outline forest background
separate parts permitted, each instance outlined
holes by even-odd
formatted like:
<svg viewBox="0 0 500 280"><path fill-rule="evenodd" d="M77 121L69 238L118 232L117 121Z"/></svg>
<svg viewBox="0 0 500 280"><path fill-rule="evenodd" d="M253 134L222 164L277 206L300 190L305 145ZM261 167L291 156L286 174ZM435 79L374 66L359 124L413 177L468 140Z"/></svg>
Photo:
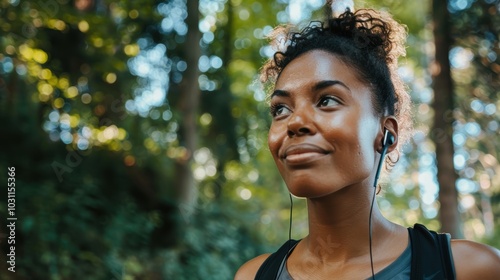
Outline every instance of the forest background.
<svg viewBox="0 0 500 280"><path fill-rule="evenodd" d="M230 279L243 262L261 253L273 251L288 238L289 197L267 148L266 138L270 120L265 93L256 81L259 67L273 52L265 38L276 24L297 23L304 27L309 20L323 18L323 1L287 0L144 0L132 1L84 0L0 0L0 157L1 279ZM500 0L403 1L389 0L377 1L356 1L356 6L388 10L409 29L407 57L401 60L399 72L409 87L414 104L415 132L395 168L383 179L383 191L378 197L378 203L387 217L406 226L419 222L433 229L500 247L500 176L498 131L500 119L500 44ZM304 201L294 198L292 239L306 235L307 225ZM16 217L15 240L16 273L8 271L9 236L8 217ZM9 206L7 183L10 177L15 177L15 209ZM8 172L9 167L15 167L15 175Z"/></svg>

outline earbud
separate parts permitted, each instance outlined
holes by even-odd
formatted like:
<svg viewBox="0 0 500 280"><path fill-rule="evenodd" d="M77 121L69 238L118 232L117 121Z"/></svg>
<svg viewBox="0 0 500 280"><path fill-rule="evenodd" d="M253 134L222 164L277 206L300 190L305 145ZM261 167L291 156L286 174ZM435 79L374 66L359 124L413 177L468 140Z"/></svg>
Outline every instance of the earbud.
<svg viewBox="0 0 500 280"><path fill-rule="evenodd" d="M384 138L382 142L383 145L380 158L376 172L374 183L375 188L379 177L382 166L382 164L388 149L390 145L394 144L395 140L395 136L388 130L386 129L384 134Z"/></svg>
<svg viewBox="0 0 500 280"><path fill-rule="evenodd" d="M383 142L383 149L388 148L388 146L393 145L395 141L395 137L390 131L386 129L385 132Z"/></svg>

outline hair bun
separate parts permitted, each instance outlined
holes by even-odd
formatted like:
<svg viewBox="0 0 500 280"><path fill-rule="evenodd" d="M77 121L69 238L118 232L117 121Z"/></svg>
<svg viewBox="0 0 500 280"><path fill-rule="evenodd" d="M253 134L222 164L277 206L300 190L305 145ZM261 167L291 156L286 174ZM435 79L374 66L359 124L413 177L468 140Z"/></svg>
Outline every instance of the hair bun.
<svg viewBox="0 0 500 280"><path fill-rule="evenodd" d="M376 11L368 9L364 9L354 12L350 11L346 11L337 17L333 17L328 20L328 28L332 34L349 38L354 41L354 47L361 48L369 48L374 50L380 58L386 60L388 64L396 62L398 57L405 55L404 42L406 38L406 32L405 27L399 24L391 18Z"/></svg>

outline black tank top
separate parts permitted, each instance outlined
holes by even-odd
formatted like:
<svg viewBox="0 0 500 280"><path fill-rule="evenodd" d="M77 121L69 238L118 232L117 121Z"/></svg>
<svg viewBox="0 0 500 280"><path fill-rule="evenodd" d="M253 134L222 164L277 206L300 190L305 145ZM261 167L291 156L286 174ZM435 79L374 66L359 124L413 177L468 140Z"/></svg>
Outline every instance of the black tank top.
<svg viewBox="0 0 500 280"><path fill-rule="evenodd" d="M449 279L456 279L450 243L450 235L445 233L437 233L428 229L424 226L416 223L413 228L408 228L410 239L411 269L410 280ZM276 280L284 259L290 251L298 242L297 240L289 240L278 249L278 251L272 254L266 259L257 272L255 280ZM379 280L384 278L375 278Z"/></svg>
<svg viewBox="0 0 500 280"><path fill-rule="evenodd" d="M404 280L410 279L411 271L411 245L409 241L408 246L396 260L388 266L382 270L375 274L375 279L379 279ZM282 262L280 266L278 276L276 280L293 280L288 271L286 267L286 257L284 257ZM289 253L290 254L298 243L296 243Z"/></svg>

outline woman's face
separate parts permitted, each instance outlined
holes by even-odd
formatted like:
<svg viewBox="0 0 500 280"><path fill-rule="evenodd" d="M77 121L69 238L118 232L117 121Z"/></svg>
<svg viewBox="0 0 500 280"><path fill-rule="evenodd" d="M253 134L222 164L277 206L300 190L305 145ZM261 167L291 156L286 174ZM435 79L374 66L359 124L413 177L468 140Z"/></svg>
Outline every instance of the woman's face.
<svg viewBox="0 0 500 280"><path fill-rule="evenodd" d="M271 97L271 111L273 118L268 137L268 145L280 172L291 193L297 196L311 198L325 196L347 186L356 185L371 186L376 165L376 150L381 146L376 143L376 138L383 130L379 117L375 115L372 102L373 98L370 88L356 76L355 70L340 60L334 55L322 50L313 50L296 58L288 64L280 74Z"/></svg>

